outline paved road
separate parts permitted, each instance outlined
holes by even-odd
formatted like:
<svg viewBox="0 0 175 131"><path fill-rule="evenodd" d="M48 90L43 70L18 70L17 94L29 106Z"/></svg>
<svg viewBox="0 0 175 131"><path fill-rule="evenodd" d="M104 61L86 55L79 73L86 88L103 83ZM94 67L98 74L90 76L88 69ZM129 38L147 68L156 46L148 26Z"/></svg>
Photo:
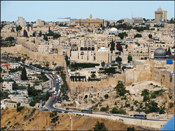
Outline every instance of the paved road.
<svg viewBox="0 0 175 131"><path fill-rule="evenodd" d="M53 103L54 98L53 97L49 97L49 98L45 106L47 107L49 111L51 111L55 110L64 112L65 111L72 113L82 113L79 111L75 111L67 110L59 108L57 108L53 107L53 105L54 101ZM116 117L115 116L117 117L131 119L132 120L133 119L137 119L137 118L125 116L123 116L115 114L110 114L96 113L95 112L91 115L97 116L95 115L100 115L101 117L106 116ZM150 119L143 119L141 120L152 121L166 121L168 120L164 120ZM56 90L58 91L60 89L58 84L56 84ZM57 79L57 77L52 78L55 79ZM58 95L60 95L59 93Z"/></svg>

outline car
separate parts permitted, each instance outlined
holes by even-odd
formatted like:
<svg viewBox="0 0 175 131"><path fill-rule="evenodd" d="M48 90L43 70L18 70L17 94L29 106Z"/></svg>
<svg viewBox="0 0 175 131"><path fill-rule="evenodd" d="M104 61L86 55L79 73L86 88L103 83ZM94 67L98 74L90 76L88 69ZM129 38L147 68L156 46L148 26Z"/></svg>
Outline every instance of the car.
<svg viewBox="0 0 175 131"><path fill-rule="evenodd" d="M69 110L69 108L66 108L66 110Z"/></svg>
<svg viewBox="0 0 175 131"><path fill-rule="evenodd" d="M64 111L64 113L68 113L68 111Z"/></svg>
<svg viewBox="0 0 175 131"><path fill-rule="evenodd" d="M58 113L62 113L62 111L58 111Z"/></svg>

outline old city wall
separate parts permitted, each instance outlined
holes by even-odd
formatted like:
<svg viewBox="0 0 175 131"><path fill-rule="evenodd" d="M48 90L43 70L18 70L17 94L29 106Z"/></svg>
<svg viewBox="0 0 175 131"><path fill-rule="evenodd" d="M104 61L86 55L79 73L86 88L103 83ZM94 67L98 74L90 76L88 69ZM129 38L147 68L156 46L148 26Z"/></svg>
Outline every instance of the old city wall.
<svg viewBox="0 0 175 131"><path fill-rule="evenodd" d="M24 46L25 47L26 47L36 52L38 51L38 45L31 42L29 42L29 38L25 38L21 37L23 38L19 38L17 39L17 43L18 43Z"/></svg>
<svg viewBox="0 0 175 131"><path fill-rule="evenodd" d="M70 84L71 94L73 94L77 92L77 93L81 93L87 91L98 91L107 89L111 88L111 90L116 86L119 80L122 81L124 81L124 74L119 74L121 75L117 75L114 77L110 77L107 79L99 81L88 81L84 82L86 81L82 82L84 81L78 82L79 81L75 82L71 81Z"/></svg>
<svg viewBox="0 0 175 131"><path fill-rule="evenodd" d="M173 76L170 72L166 71L161 71L160 69L156 68L154 70L154 75L152 80L160 83L162 86L172 90L174 90L174 83L173 85L174 81L174 74Z"/></svg>
<svg viewBox="0 0 175 131"><path fill-rule="evenodd" d="M7 32L9 33L2 32L1 35L2 38L12 37L17 38L17 33L13 32Z"/></svg>
<svg viewBox="0 0 175 131"><path fill-rule="evenodd" d="M27 54L30 58L34 60L34 59L40 61L45 62L49 61L47 62L51 62L55 61L53 62L57 63L58 66L64 66L64 56L56 55L48 54L44 54L37 52L33 52L30 50L21 45L16 45L13 47L2 47L1 49L1 53L6 53L4 52L10 53L14 53L18 52L23 54Z"/></svg>

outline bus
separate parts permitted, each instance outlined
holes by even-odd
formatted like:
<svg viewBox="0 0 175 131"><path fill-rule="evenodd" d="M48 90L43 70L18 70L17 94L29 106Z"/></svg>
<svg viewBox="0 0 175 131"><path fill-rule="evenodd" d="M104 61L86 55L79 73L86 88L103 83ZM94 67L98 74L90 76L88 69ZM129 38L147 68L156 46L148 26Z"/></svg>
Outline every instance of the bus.
<svg viewBox="0 0 175 131"><path fill-rule="evenodd" d="M147 116L142 114L134 114L134 118L143 119L147 119Z"/></svg>
<svg viewBox="0 0 175 131"><path fill-rule="evenodd" d="M92 110L86 109L82 109L81 112L83 113L87 113L92 114Z"/></svg>

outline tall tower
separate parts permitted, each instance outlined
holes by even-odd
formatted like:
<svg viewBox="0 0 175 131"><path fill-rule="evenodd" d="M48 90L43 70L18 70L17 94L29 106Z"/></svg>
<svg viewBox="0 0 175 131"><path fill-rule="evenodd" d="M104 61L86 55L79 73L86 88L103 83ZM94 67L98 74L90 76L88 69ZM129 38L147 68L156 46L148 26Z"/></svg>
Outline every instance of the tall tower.
<svg viewBox="0 0 175 131"><path fill-rule="evenodd" d="M90 14L90 19L92 19L92 14Z"/></svg>
<svg viewBox="0 0 175 131"><path fill-rule="evenodd" d="M155 21L166 20L167 20L167 11L164 11L160 8L159 7L157 11L155 11Z"/></svg>

